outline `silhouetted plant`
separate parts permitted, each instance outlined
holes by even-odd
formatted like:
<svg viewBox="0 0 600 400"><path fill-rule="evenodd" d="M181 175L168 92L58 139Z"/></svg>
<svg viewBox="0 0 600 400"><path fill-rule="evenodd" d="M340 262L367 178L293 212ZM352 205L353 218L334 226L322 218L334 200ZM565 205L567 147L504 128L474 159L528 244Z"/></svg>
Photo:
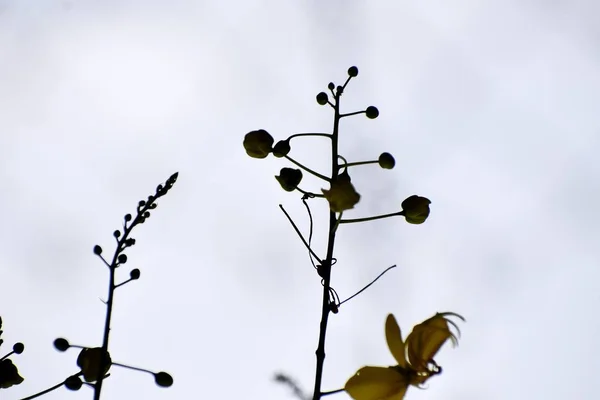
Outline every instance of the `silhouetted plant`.
<svg viewBox="0 0 600 400"><path fill-rule="evenodd" d="M78 390L85 385L91 387L94 391L94 400L100 400L103 381L110 376L109 370L114 366L122 367L152 374L155 382L160 387L170 387L173 383L173 378L167 372L154 372L149 370L115 362L112 359L108 349L111 329L111 320L114 301L114 294L117 289L134 280L139 279L141 274L139 269L135 268L129 271L129 278L117 284L116 275L117 269L127 263L128 259L125 250L135 245L136 241L130 235L135 227L149 219L151 215L150 210L156 209L158 199L166 195L175 183L179 173L175 173L163 184L158 185L154 194L149 196L146 200L139 201L137 206L136 215L125 214L122 229L114 230L113 235L116 241L116 247L113 254L108 260L103 257L103 248L98 245L94 246L93 253L101 259L108 269L109 273L109 281L108 296L106 302L106 312L102 345L98 347L90 347L71 344L67 339L57 338L54 342L54 346L59 352L64 352L71 348L81 349L76 361L79 371L55 385L22 400L34 399L63 386L70 390ZM0 364L0 374L0 388L21 383L23 380L10 360L5 359L8 355L1 360L10 362L10 364ZM18 354L23 351L23 344L17 343L12 351Z"/></svg>
<svg viewBox="0 0 600 400"><path fill-rule="evenodd" d="M12 351L8 353L0 358L0 389L4 389L12 387L12 386L21 384L24 380L20 375L17 367L9 357L14 354L21 354L24 350L24 343L18 342L13 345ZM4 341L1 337L3 332L2 327L2 319L0 316L0 345L1 347Z"/></svg>
<svg viewBox="0 0 600 400"><path fill-rule="evenodd" d="M350 80L358 75L358 68L354 66L348 69L348 77L343 85L327 84L332 98L325 92L317 93L316 100L319 105L330 105L334 113L332 133L297 133L275 143L275 139L264 129L254 130L245 135L243 145L248 155L253 158L264 159L271 153L278 158L284 158L300 169L283 167L275 178L284 190L290 192L298 191L302 194L301 199L308 211L310 226L307 240L284 208L280 206L308 251L310 260L323 285L319 338L316 353L315 381L312 399L317 400L324 396L346 391L354 400L402 400L409 386L422 386L430 377L441 373L442 369L432 358L449 338L455 345L457 340L450 327L459 328L448 317L454 316L461 319L460 315L453 313L439 313L415 326L404 342L396 319L390 314L386 320L385 331L389 348L398 364L390 367L362 367L346 383L344 388L326 392L321 390L321 384L324 365L326 336L329 315L338 313L341 306L365 290L395 265L386 269L376 278L355 294L342 301L331 284L332 268L336 261L334 249L337 230L344 224L364 222L401 215L409 224L422 224L429 217L431 200L414 194L404 200L399 211L387 214L351 219L343 218L344 211L354 208L361 196L352 183L349 170L360 165L377 164L384 169L393 169L395 165L394 157L386 151L373 160L349 162L338 152L339 124L342 118L363 114L371 120L380 116L376 106L368 106L364 110L347 113L340 112L340 100ZM310 136L324 137L331 141L331 170L328 176L312 169L289 156L292 149L291 139ZM321 258L312 247L313 222L308 199L323 198L327 201L329 209L328 239L325 256ZM317 193L300 187L303 176L302 170L326 182L330 187ZM277 373L275 380L290 387L294 395L303 400L308 398L293 379L282 373Z"/></svg>

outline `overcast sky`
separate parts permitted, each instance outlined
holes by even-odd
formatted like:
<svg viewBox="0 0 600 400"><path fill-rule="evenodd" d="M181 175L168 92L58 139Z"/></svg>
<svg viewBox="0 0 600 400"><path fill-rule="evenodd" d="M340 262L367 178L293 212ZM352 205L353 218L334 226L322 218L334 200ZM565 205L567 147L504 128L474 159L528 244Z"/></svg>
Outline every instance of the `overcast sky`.
<svg viewBox="0 0 600 400"><path fill-rule="evenodd" d="M120 276L126 278L131 267L141 269L141 279L117 290L110 349L113 360L172 374L176 382L170 390L156 387L151 376L114 368L102 391L106 399L291 399L290 390L272 383L272 374L283 370L308 391L312 390L322 289L304 248L277 205L282 203L306 234L309 222L299 196L283 192L273 177L287 162L271 157L261 161L247 157L241 143L246 132L264 127L278 140L296 132L330 132L333 112L314 101L329 82L343 83L349 66L358 65L360 75L349 84L341 104L346 113L374 105L381 111L376 121L360 116L342 120L340 150L351 161L374 159L384 150L394 154L398 166L391 171L369 166L350 171L362 201L344 216L353 218L398 211L402 200L414 193L432 199L428 222L417 226L393 219L340 227L332 283L342 298L350 296L390 265L399 265L330 319L323 390L338 389L362 365L394 365L384 339L384 317L393 312L404 332L438 311L453 311L466 316L459 348L443 347L437 358L445 373L428 381L428 390L409 389L406 399L595 399L600 389L599 372L600 227L600 50L600 6L594 0L382 1L168 1L0 0L0 314L4 321L5 353L15 341L25 342L26 351L13 359L27 381L1 394L3 399L17 399L49 387L76 372L76 350L58 354L51 345L57 336L85 346L101 345L108 271L91 252L95 243L113 251L112 233L137 204L177 170L179 180L145 224L133 232L137 241ZM328 174L328 141L316 138L294 141L291 156ZM314 200L310 202L315 218L315 251L325 255L326 203ZM90 399L91 391L84 388L79 393L57 390L46 399ZM325 185L317 180L306 178L303 187L316 192Z"/></svg>

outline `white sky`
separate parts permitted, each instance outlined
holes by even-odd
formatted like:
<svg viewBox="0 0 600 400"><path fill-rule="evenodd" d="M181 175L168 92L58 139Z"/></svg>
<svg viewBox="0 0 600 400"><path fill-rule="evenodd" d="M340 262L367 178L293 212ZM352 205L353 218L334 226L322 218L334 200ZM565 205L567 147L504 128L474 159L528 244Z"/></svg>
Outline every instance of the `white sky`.
<svg viewBox="0 0 600 400"><path fill-rule="evenodd" d="M295 132L329 132L333 113L317 105L313 97L331 81L342 84L349 66L358 65L360 74L347 88L341 108L349 113L376 104L381 114L377 120L356 117L342 121L341 152L351 160L370 159L387 150L396 156L397 166L392 172L368 166L351 174L362 200L347 218L398 211L401 200L415 193L432 199L432 213L425 225L411 226L399 218L341 228L332 284L344 299L393 263L399 266L331 318L323 390L337 389L362 365L393 365L382 331L386 314L394 312L404 332L438 311L455 311L467 317L459 349L444 347L437 358L445 373L430 380L428 390L409 389L407 399L595 399L600 388L597 311L600 305L600 213L600 120L597 109L600 102L600 4L594 1L412 1L66 1L0 0L0 314L4 320L4 352L16 341L25 342L26 352L14 358L26 382L1 394L8 400L32 394L75 374L77 352L57 353L51 343L57 336L92 347L101 344L107 271L91 252L96 243L109 252L122 217L174 171L181 172L174 190L161 200L151 219L133 233L138 243L129 253L129 268L141 268L141 279L117 291L110 351L114 360L173 374L176 383L169 390L156 387L150 376L116 368L102 391L106 399L291 398L288 389L272 383L273 373L284 370L308 391L312 390L320 305L320 285L301 243L277 206L282 203L305 232L308 224L299 196L283 192L273 177L286 162L277 159L255 160L244 155L242 136L252 129L266 128L278 141ZM327 141L316 139L295 142L291 156L328 173ZM315 248L323 255L326 204L312 201L316 224ZM91 398L89 389L72 394L61 388L45 399ZM324 184L307 178L303 187L317 191Z"/></svg>

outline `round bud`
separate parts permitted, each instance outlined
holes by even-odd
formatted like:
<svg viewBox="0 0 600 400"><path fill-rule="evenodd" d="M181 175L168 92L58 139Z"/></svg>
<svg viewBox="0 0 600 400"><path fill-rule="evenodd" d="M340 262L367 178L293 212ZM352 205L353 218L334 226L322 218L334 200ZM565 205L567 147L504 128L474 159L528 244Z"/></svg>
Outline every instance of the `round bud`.
<svg viewBox="0 0 600 400"><path fill-rule="evenodd" d="M125 254L120 254L117 259L120 264L125 264L127 261L127 255Z"/></svg>
<svg viewBox="0 0 600 400"><path fill-rule="evenodd" d="M150 217L150 213L151 212L147 211L143 213L143 217L145 218L149 218Z"/></svg>
<svg viewBox="0 0 600 400"><path fill-rule="evenodd" d="M145 206L146 202L144 200L140 200L142 201L139 201L138 206L141 207Z"/></svg>
<svg viewBox="0 0 600 400"><path fill-rule="evenodd" d="M113 233L113 235L115 238L119 238L121 234L121 233L119 230L115 230Z"/></svg>
<svg viewBox="0 0 600 400"><path fill-rule="evenodd" d="M290 192L295 190L300 183L302 179L303 175L301 170L297 169L289 168L285 167L280 170L280 175L275 177L280 184L282 188L286 191Z"/></svg>
<svg viewBox="0 0 600 400"><path fill-rule="evenodd" d="M66 339L62 338L56 338L54 342L54 347L59 351L63 352L69 349L70 345L68 341Z"/></svg>
<svg viewBox="0 0 600 400"><path fill-rule="evenodd" d="M280 158L286 156L291 150L291 148L289 140L284 140L286 141L280 141L275 144L272 152L275 157Z"/></svg>
<svg viewBox="0 0 600 400"><path fill-rule="evenodd" d="M65 380L64 384L67 389L75 391L79 390L82 386L83 383L82 383L81 379L77 376L70 376Z"/></svg>
<svg viewBox="0 0 600 400"><path fill-rule="evenodd" d="M102 253L102 249L99 245L95 245L93 251L95 255L101 255Z"/></svg>
<svg viewBox="0 0 600 400"><path fill-rule="evenodd" d="M20 342L18 342L13 345L13 352L17 354L19 354L23 353L24 349L24 344Z"/></svg>
<svg viewBox="0 0 600 400"><path fill-rule="evenodd" d="M353 66L348 69L348 75L351 77L356 77L358 74L358 68L355 66Z"/></svg>
<svg viewBox="0 0 600 400"><path fill-rule="evenodd" d="M381 168L388 169L393 169L395 165L395 160L393 156L389 153L385 152L379 156L378 161L379 164Z"/></svg>
<svg viewBox="0 0 600 400"><path fill-rule="evenodd" d="M140 274L141 274L140 270L136 268L130 271L130 277L132 280L136 280L140 278Z"/></svg>
<svg viewBox="0 0 600 400"><path fill-rule="evenodd" d="M168 387L172 386L173 382L173 379L171 375L165 372L161 372L154 374L155 379L155 383L159 386L164 387Z"/></svg>
<svg viewBox="0 0 600 400"><path fill-rule="evenodd" d="M124 218L126 222L127 220L127 222L130 221L131 221L132 217L132 215L130 214L126 214Z"/></svg>
<svg viewBox="0 0 600 400"><path fill-rule="evenodd" d="M332 82L331 81L328 85L328 89L332 91L334 90L335 86L336 85Z"/></svg>
<svg viewBox="0 0 600 400"><path fill-rule="evenodd" d="M369 106L366 110L365 112L367 117L370 119L374 119L378 117L379 116L379 112L377 108L373 106Z"/></svg>
<svg viewBox="0 0 600 400"><path fill-rule="evenodd" d="M324 105L328 103L328 97L327 93L323 92L320 92L316 97L317 103L321 105Z"/></svg>

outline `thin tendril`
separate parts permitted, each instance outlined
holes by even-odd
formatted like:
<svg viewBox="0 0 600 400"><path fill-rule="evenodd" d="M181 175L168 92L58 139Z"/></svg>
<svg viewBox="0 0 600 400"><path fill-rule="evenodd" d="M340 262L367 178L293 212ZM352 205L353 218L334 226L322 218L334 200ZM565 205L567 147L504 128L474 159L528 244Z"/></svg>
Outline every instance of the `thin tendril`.
<svg viewBox="0 0 600 400"><path fill-rule="evenodd" d="M396 265L392 265L394 266L389 267L386 269L381 273L372 281L364 287L359 291L345 300L339 303L338 306L340 306L358 295L368 288L373 284L380 278L388 271L396 267Z"/></svg>
<svg viewBox="0 0 600 400"><path fill-rule="evenodd" d="M309 234L308 245L310 249L313 233L313 220L311 211L309 206L306 200L313 197L315 197L308 193L305 193L303 197L302 196L302 201L306 208L309 218ZM318 269L315 263L311 252L309 250L309 258L314 268L314 269Z"/></svg>
<svg viewBox="0 0 600 400"><path fill-rule="evenodd" d="M294 222L293 221L282 205L280 204L279 206L286 216L292 225L298 235L311 254L312 254L319 263L322 263L322 261L314 252L304 238Z"/></svg>

